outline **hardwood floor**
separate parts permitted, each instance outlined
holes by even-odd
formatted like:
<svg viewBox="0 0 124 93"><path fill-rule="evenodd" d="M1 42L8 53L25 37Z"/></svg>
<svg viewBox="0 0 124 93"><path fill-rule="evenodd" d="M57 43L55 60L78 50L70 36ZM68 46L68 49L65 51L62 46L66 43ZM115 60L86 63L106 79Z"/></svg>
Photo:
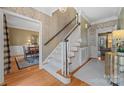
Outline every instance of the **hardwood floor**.
<svg viewBox="0 0 124 93"><path fill-rule="evenodd" d="M15 57L12 57L11 60L11 72L10 73L18 72L19 70L17 66L17 64L15 60Z"/></svg>
<svg viewBox="0 0 124 93"><path fill-rule="evenodd" d="M5 82L6 82L8 86L65 86L65 85L56 79L54 77L44 70L40 70L39 71L38 66L34 66L20 70L17 70L17 67L12 73L5 75ZM73 77L72 78L72 82L69 84L67 85L72 86L88 86L88 84L77 79Z"/></svg>

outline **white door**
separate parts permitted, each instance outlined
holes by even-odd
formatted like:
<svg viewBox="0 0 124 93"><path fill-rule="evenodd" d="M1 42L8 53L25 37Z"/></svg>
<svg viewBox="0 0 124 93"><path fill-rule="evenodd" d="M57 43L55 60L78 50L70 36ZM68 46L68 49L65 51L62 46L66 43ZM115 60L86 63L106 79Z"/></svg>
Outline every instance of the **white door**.
<svg viewBox="0 0 124 93"><path fill-rule="evenodd" d="M1 9L0 12L0 84L4 82L4 39L3 26L3 14Z"/></svg>

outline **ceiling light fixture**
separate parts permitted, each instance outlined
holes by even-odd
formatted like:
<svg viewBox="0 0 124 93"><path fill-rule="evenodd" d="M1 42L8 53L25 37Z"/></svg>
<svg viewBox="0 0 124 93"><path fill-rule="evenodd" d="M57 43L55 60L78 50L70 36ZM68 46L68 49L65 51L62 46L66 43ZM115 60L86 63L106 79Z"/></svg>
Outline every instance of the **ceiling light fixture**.
<svg viewBox="0 0 124 93"><path fill-rule="evenodd" d="M85 24L85 28L87 29L88 28L88 24Z"/></svg>
<svg viewBox="0 0 124 93"><path fill-rule="evenodd" d="M65 13L67 9L66 7L60 7L59 10L60 12Z"/></svg>

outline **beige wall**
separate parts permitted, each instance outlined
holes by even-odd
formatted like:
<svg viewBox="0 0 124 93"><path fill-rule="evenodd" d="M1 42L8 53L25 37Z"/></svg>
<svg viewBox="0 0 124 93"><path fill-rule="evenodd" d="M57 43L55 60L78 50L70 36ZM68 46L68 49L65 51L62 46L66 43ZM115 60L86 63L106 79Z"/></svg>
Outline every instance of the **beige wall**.
<svg viewBox="0 0 124 93"><path fill-rule="evenodd" d="M85 24L89 25L88 21L86 20L82 17L81 18L81 34L82 42L81 46L87 46L88 44L88 30L87 32L88 28L85 27Z"/></svg>
<svg viewBox="0 0 124 93"><path fill-rule="evenodd" d="M118 19L118 29L124 29L124 8L122 8Z"/></svg>
<svg viewBox="0 0 124 93"><path fill-rule="evenodd" d="M44 36L46 36L46 38L44 38L43 43L43 44L47 41L59 31L71 20L73 19L76 14L76 11L72 8L68 8L66 12L67 13L62 13L58 11L55 12L52 17L50 21L51 24L52 25L47 27L50 28L47 32L43 33ZM58 44L63 38L71 29L75 24L76 23L73 23L67 28L59 35L47 45L43 48L43 52L45 56L49 54ZM46 50L48 51L45 51Z"/></svg>
<svg viewBox="0 0 124 93"><path fill-rule="evenodd" d="M92 25L90 28L89 35L89 44L92 46L96 46L97 42L96 39L97 38L96 33L97 30L102 31L103 31L108 28L109 28L109 31L111 28L112 32L114 30L116 25L117 25L117 20L113 20L105 22L104 22Z"/></svg>
<svg viewBox="0 0 124 93"><path fill-rule="evenodd" d="M39 36L39 33L37 32L31 31L20 29L12 28L8 28L9 34L10 45L24 45L30 42L27 41L30 40L31 40L32 36L35 36L33 35L38 36Z"/></svg>
<svg viewBox="0 0 124 93"><path fill-rule="evenodd" d="M41 21L42 25L43 37L42 36L43 40L43 44L48 40L57 32L64 27L64 25L68 23L76 14L76 10L73 8L69 7L65 13L60 13L62 12L57 11L51 16L49 16L40 12L35 10L35 9L28 7L6 7L2 8L5 9L9 11L10 11L26 16L30 17L37 20ZM52 41L47 45L42 47L43 49L43 60L47 57L56 46L70 30L74 24L73 22L69 27L62 32L61 35L59 35Z"/></svg>

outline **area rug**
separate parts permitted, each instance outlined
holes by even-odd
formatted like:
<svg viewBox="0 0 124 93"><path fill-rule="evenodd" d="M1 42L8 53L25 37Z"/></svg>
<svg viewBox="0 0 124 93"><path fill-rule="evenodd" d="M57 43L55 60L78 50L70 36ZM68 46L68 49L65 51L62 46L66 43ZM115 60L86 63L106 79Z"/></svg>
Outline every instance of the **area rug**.
<svg viewBox="0 0 124 93"><path fill-rule="evenodd" d="M16 58L17 65L19 69L21 69L29 67L34 65L38 65L39 63L39 57L30 57L26 59L22 58Z"/></svg>
<svg viewBox="0 0 124 93"><path fill-rule="evenodd" d="M104 63L103 62L99 62L99 61L95 59L91 59L91 60L74 74L74 78L75 77L81 80L82 81L86 82L87 83L92 86L110 86L110 84L104 77Z"/></svg>

